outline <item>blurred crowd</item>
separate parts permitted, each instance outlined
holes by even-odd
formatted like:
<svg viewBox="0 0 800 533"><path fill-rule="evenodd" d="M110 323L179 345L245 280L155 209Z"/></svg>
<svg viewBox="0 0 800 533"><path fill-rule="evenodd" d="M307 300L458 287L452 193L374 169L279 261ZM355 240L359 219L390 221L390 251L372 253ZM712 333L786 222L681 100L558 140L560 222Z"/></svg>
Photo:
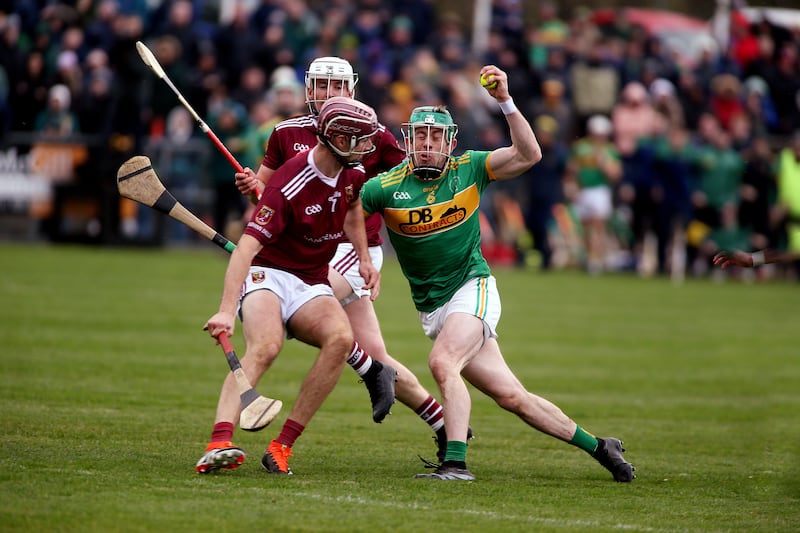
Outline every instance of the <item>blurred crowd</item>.
<svg viewBox="0 0 800 533"><path fill-rule="evenodd" d="M670 53L657 38L619 22L597 24L588 8L561 13L556 2L538 1L535 13L524 13L521 1L494 0L488 37L481 48L473 43L472 22L462 13L438 10L432 0L256 0L237 2L202 0L73 0L13 0L0 3L0 138L5 146L20 134L84 138L90 153L78 170L77 180L92 184L107 178L129 156L144 152L157 163L162 180L189 208L210 205L209 220L220 230L241 219L246 202L234 187L230 164L201 133L169 87L150 72L137 53L135 41L146 42L179 91L243 165L258 168L272 127L287 116L306 112L302 76L312 58L332 55L348 59L359 75L356 97L374 107L383 123L400 139L400 125L416 105L446 104L459 126L460 149L493 149L508 142L503 114L477 82L480 66L493 63L508 73L511 95L533 125L545 156L524 178L496 188L483 207L486 255L492 262L538 265L545 269L573 266L593 273L624 268L645 274L704 275L717 249L800 248L800 116L800 28L788 29L731 14L729 46L718 55L710 49L691 63ZM141 223L122 224L122 232L144 231ZM174 239L192 238L176 228Z"/></svg>

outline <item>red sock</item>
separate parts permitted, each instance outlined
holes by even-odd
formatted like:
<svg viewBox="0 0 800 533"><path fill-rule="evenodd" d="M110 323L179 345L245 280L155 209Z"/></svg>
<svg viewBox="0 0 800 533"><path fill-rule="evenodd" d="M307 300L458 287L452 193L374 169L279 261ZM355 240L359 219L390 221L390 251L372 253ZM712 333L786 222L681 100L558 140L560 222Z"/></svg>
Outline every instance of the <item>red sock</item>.
<svg viewBox="0 0 800 533"><path fill-rule="evenodd" d="M287 419L276 441L291 448L294 444L297 438L301 435L305 428L304 426L290 419Z"/></svg>
<svg viewBox="0 0 800 533"><path fill-rule="evenodd" d="M414 412L427 423L429 424L434 431L436 431L444 426L442 407L431 394Z"/></svg>
<svg viewBox="0 0 800 533"><path fill-rule="evenodd" d="M219 422L214 425L213 430L211 436L211 442L227 442L232 440L234 429L234 424L230 422Z"/></svg>
<svg viewBox="0 0 800 533"><path fill-rule="evenodd" d="M369 370L372 366L373 361L370 355L363 350L355 340L350 354L347 359L347 363L356 371L359 376L363 377Z"/></svg>

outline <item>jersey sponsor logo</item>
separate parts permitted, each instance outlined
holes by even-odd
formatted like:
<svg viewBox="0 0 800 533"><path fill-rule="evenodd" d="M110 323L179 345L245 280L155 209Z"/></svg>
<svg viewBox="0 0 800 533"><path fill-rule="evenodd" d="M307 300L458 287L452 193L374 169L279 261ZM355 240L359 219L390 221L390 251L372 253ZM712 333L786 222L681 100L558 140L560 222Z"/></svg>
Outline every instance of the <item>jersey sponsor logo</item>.
<svg viewBox="0 0 800 533"><path fill-rule="evenodd" d="M257 271L251 273L251 277L252 283L257 284L262 283L265 279L265 275L264 271Z"/></svg>
<svg viewBox="0 0 800 533"><path fill-rule="evenodd" d="M461 223L466 217L466 209L455 205L434 219L434 210L427 208L408 210L408 221L399 225L400 230L407 235L418 236L422 236L438 232L457 225Z"/></svg>
<svg viewBox="0 0 800 533"><path fill-rule="evenodd" d="M388 229L398 234L409 237L421 237L446 231L456 227L475 215L479 207L480 196L476 186L474 185L457 194L450 200L429 206L422 206L411 208L388 208L384 210L384 219Z"/></svg>
<svg viewBox="0 0 800 533"><path fill-rule="evenodd" d="M266 225L271 219L275 211L271 208L265 205L261 207L255 217L255 222L262 226Z"/></svg>
<svg viewBox="0 0 800 533"><path fill-rule="evenodd" d="M409 192L405 191L395 191L391 197L395 200L411 200L411 196Z"/></svg>
<svg viewBox="0 0 800 533"><path fill-rule="evenodd" d="M293 144L293 148L296 152L300 152L305 151L310 149L310 146L302 143L297 143L297 142Z"/></svg>
<svg viewBox="0 0 800 533"><path fill-rule="evenodd" d="M322 243L328 241L339 241L344 235L344 231L333 233L329 233L319 236L320 237L306 236L304 237L306 241L317 244Z"/></svg>
<svg viewBox="0 0 800 533"><path fill-rule="evenodd" d="M266 237L268 239L272 239L273 237L272 233L265 228L259 225L254 222L249 222L247 226L248 229L251 229Z"/></svg>
<svg viewBox="0 0 800 533"><path fill-rule="evenodd" d="M322 212L322 207L318 204L313 204L315 205L307 206L305 209L305 214L311 216L309 215L313 215L318 214Z"/></svg>

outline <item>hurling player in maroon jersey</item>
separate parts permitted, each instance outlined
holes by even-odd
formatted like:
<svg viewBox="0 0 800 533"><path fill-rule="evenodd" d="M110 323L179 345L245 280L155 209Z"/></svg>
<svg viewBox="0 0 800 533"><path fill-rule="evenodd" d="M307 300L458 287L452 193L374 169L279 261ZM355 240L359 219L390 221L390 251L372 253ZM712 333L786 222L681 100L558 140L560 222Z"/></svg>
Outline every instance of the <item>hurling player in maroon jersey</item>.
<svg viewBox="0 0 800 533"><path fill-rule="evenodd" d="M437 456L442 460L447 442L441 405L420 383L416 376L406 367L388 354L368 291L361 289L363 282L358 272L358 260L350 243L346 239L341 242L331 264L329 279L351 322L356 339L376 361L365 358L347 361L363 377L373 399L373 418L378 423L388 411L389 405L376 404L372 388L376 382L365 372L375 366L384 365L397 371L396 397L410 408L436 432ZM318 109L329 97L341 95L353 98L357 77L348 61L337 57L320 57L311 62L305 78L306 98L310 113L285 120L277 125L269 139L265 156L257 174L247 169L244 173L236 174L236 182L241 192L254 198L281 165L299 152L316 144L316 126ZM364 158L365 180L393 167L405 159L405 153L389 130L381 124L375 138L376 150ZM374 265L380 270L383 260L380 216L376 214L367 219L366 225L371 257ZM387 376L377 373L375 380Z"/></svg>
<svg viewBox="0 0 800 533"><path fill-rule="evenodd" d="M341 97L329 99L321 109L318 123L319 141L312 149L290 160L273 175L231 257L226 273L219 311L204 325L215 338L222 332L233 335L237 309L241 320L246 349L241 365L250 382L256 384L277 357L285 336L292 336L321 350L307 376L279 436L271 442L262 459L262 466L271 474L292 474L288 462L293 444L337 383L346 359L360 356L363 352L354 338L349 322L328 281L328 263L335 254L338 243L346 233L358 255L360 273L374 299L379 290L380 273L372 263L369 253L359 192L364 181L360 158L374 150L373 137L379 126L373 108L352 99ZM245 459L244 451L232 443L234 424L240 413L240 398L233 375L229 373L221 390L213 431L205 453L196 466L196 472L206 473L238 467Z"/></svg>

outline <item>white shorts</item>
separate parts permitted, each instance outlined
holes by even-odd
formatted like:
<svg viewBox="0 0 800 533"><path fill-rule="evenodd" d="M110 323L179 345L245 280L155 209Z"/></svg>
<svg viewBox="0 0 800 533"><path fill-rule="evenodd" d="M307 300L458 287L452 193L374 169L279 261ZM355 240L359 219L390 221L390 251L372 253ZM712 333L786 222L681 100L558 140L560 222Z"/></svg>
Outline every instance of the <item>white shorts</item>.
<svg viewBox="0 0 800 533"><path fill-rule="evenodd" d="M370 291L362 288L366 283L359 271L359 263L357 255L352 244L348 242L338 244L335 255L329 263L329 267L341 274L346 280L352 288L356 298L369 295ZM378 271L381 271L383 260L383 251L381 246L373 246L368 249L373 264Z"/></svg>
<svg viewBox="0 0 800 533"><path fill-rule="evenodd" d="M238 314L241 320L241 303L247 294L259 290L268 290L276 294L280 302L282 320L285 325L288 321L299 308L310 300L319 296L333 296L332 288L328 285L323 284L309 285L293 274L281 270L257 266L251 266L242 289L242 293L240 297Z"/></svg>
<svg viewBox="0 0 800 533"><path fill-rule="evenodd" d="M457 312L467 313L480 318L484 325L484 338L497 337L496 329L501 315L501 303L494 276L490 276L486 278L473 278L463 285L446 304L430 312L418 312L424 333L432 339L436 338L441 331L448 315Z"/></svg>
<svg viewBox="0 0 800 533"><path fill-rule="evenodd" d="M611 216L612 210L612 200L611 189L606 186L597 186L583 189L579 193L575 205L579 218L582 220L590 218L601 219L607 219Z"/></svg>

